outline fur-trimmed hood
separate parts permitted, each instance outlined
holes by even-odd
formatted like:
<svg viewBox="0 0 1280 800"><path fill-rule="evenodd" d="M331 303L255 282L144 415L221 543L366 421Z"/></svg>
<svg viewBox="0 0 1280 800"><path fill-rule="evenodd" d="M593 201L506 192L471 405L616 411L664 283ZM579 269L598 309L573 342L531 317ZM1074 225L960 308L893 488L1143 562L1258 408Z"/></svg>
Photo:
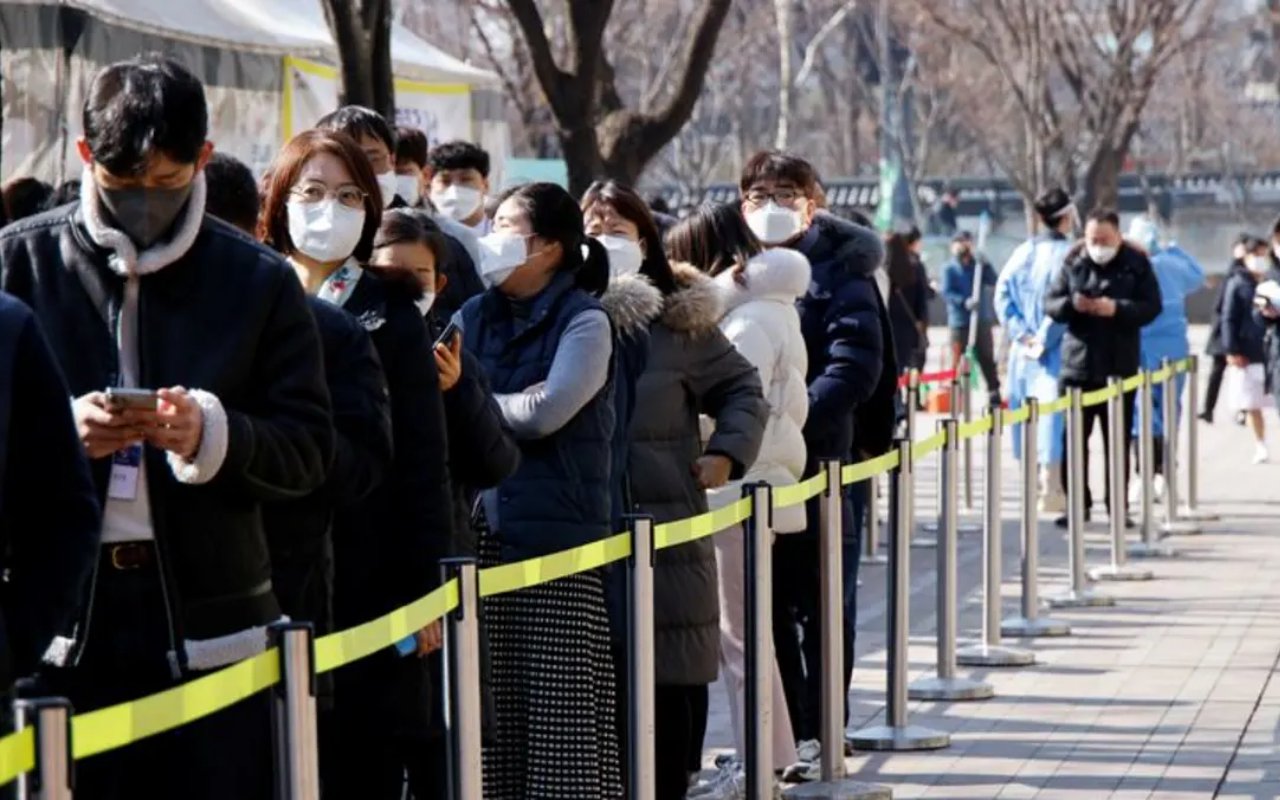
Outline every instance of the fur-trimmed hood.
<svg viewBox="0 0 1280 800"><path fill-rule="evenodd" d="M637 274L612 278L606 291L600 299L603 306L620 335L628 337L647 327L662 313L664 302L661 293L645 275Z"/></svg>
<svg viewBox="0 0 1280 800"><path fill-rule="evenodd" d="M170 238L156 243L140 253L127 234L111 226L107 219L92 171L87 165L82 172L80 202L85 229L93 243L114 253L108 264L120 275L150 275L180 259L192 246L201 229L204 218L206 195L205 177L202 172L195 176L192 192Z"/></svg>
<svg viewBox="0 0 1280 800"><path fill-rule="evenodd" d="M873 230L835 216L825 211L821 211L813 218L812 229L816 230L818 238L806 254L813 263L836 261L845 265L856 274L870 276L885 260L885 247L880 235Z"/></svg>
<svg viewBox="0 0 1280 800"><path fill-rule="evenodd" d="M790 304L805 295L811 280L811 267L808 259L798 251L786 248L774 248L763 252L749 261L741 273L727 270L716 276L714 281L721 294L724 314L752 300L771 300Z"/></svg>
<svg viewBox="0 0 1280 800"><path fill-rule="evenodd" d="M662 321L674 331L694 335L705 333L715 328L724 314L724 300L715 281L688 263L673 263L671 266L678 289L665 298Z"/></svg>

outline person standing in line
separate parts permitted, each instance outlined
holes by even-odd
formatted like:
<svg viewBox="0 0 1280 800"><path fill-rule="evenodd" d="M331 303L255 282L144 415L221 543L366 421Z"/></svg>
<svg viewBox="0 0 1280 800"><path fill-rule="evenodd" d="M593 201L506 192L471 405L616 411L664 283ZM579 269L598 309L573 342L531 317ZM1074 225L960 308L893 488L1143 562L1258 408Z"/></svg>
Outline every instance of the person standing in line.
<svg viewBox="0 0 1280 800"><path fill-rule="evenodd" d="M479 551L484 565L504 564L539 557L603 539L612 532L612 446L615 426L613 336L609 319L596 297L607 286L609 266L604 248L586 236L579 204L560 186L536 182L511 190L499 202L492 232L481 239L481 275L490 288L467 302L454 318L463 330L463 348L475 354L489 379L508 428L521 447L521 463L514 475L482 494ZM567 797L604 799L623 797L621 755L615 719L617 705L602 570L592 570L485 600L484 611L491 646L496 725L484 754L485 793L488 800L556 800Z"/></svg>
<svg viewBox="0 0 1280 800"><path fill-rule="evenodd" d="M888 308L900 373L923 365L927 346L926 336L929 289L922 265L912 248L911 233L893 233L886 240L887 268L890 284Z"/></svg>
<svg viewBox="0 0 1280 800"><path fill-rule="evenodd" d="M378 184L368 158L348 135L316 129L300 134L286 144L273 163L263 205L261 226L268 244L286 256L307 293L346 311L360 322L372 340L386 375L390 403L394 455L388 478L362 505L339 512L335 532L375 530L376 537L335 538L335 624L342 629L376 618L424 596L440 582L439 560L452 553L452 490L447 466L448 446L442 396L425 323L416 305L422 290L414 275L370 267L368 261L383 213ZM439 622L427 626L402 647L388 647L335 673L339 751L328 755L338 764L330 792L334 797L400 797L405 766L413 762L418 735L430 724L430 675L425 657L442 645Z"/></svg>
<svg viewBox="0 0 1280 800"><path fill-rule="evenodd" d="M406 206L406 201L397 194L399 183L395 168L396 141L394 131L382 115L366 107L349 105L337 109L318 120L315 126L318 130L345 134L354 140L366 157L373 172L378 190L375 197L383 209Z"/></svg>
<svg viewBox="0 0 1280 800"><path fill-rule="evenodd" d="M797 251L781 248L765 251L746 225L737 206L709 203L679 222L667 234L667 249L673 260L691 264L712 277L722 298L724 313L719 322L720 330L759 374L770 411L759 455L743 478L707 492L712 509L727 506L742 497L744 486L763 481L777 488L797 484L807 463L803 431L808 412L806 351L795 304L808 288L811 273L807 259ZM745 629L744 528L739 525L715 536L720 597L720 671L729 694L730 712L738 758L725 763L705 797L738 797L746 782L741 759L745 751ZM797 764L797 754L782 679L773 659L773 763L781 767ZM777 534L801 533L808 525L803 505L774 511L773 526ZM797 776L784 770L784 778Z"/></svg>
<svg viewBox="0 0 1280 800"><path fill-rule="evenodd" d="M1231 259L1216 290L1209 335L1204 353L1212 358L1199 420L1209 424L1213 423L1227 363L1222 347L1222 315L1228 282L1237 274L1243 274L1247 271L1246 260L1252 249L1254 242L1260 242L1269 253L1269 248L1266 241L1242 232L1232 245Z"/></svg>
<svg viewBox="0 0 1280 800"><path fill-rule="evenodd" d="M767 248L783 247L799 251L810 260L812 281L798 305L808 358L807 391L810 408L804 431L807 452L806 477L817 474L823 459L850 460L879 455L889 448L894 426L897 366L888 312L875 278L884 258L883 242L874 231L818 210L821 188L816 171L806 160L787 153L765 150L749 159L740 177L741 210L750 229ZM799 760L815 766L820 762L821 630L819 595L818 504L815 499L806 506L808 526L803 533L781 538L774 546L775 648L786 691ZM857 574L861 556L860 529L853 523L859 505L866 505L864 487L849 487L842 504L844 538L841 556L844 587L843 685L851 682L857 613Z"/></svg>
<svg viewBox="0 0 1280 800"><path fill-rule="evenodd" d="M1160 287L1162 306L1159 316L1141 330L1141 366L1143 370L1158 370L1164 359L1181 360L1190 355L1186 298L1204 286L1204 271L1195 259L1175 244L1161 245L1159 227L1147 216L1138 216L1131 222L1127 238L1129 242L1145 249ZM1163 386L1156 386L1153 395L1153 502L1161 502L1165 493L1165 480L1163 470L1165 440L1163 405L1165 400ZM1180 374L1175 379L1175 400L1178 420L1181 414L1181 399L1187 378ZM1134 481L1130 487L1129 501L1135 505L1141 502L1142 482ZM1135 427L1131 434L1136 437L1139 430Z"/></svg>
<svg viewBox="0 0 1280 800"><path fill-rule="evenodd" d="M1061 392L1076 388L1088 391L1104 388L1111 377L1127 377L1137 373L1141 365L1141 329L1152 322L1162 310L1161 288L1146 254L1121 238L1118 214L1108 209L1096 209L1088 215L1084 241L1072 248L1050 287L1043 304L1047 316L1066 325L1062 340ZM1088 483L1088 441L1095 422L1101 423L1105 446L1123 448L1125 472L1121 497L1110 497L1110 459L1106 459L1106 503L1109 514L1126 514L1126 526L1131 525L1126 513L1129 460L1135 410L1134 393L1123 394L1123 442L1110 441L1107 404L1101 404L1083 409L1083 435L1086 445L1083 469L1086 519L1093 502ZM1067 486L1069 467L1064 458L1061 480ZM1066 516L1055 521L1059 527L1067 527Z"/></svg>
<svg viewBox="0 0 1280 800"><path fill-rule="evenodd" d="M1258 286L1255 296L1258 317L1267 329L1266 339L1265 366L1267 382L1271 390L1279 411L1280 409L1280 390L1275 389L1280 386L1280 218L1272 226L1270 237L1269 268L1264 279Z"/></svg>
<svg viewBox="0 0 1280 800"><path fill-rule="evenodd" d="M973 322L976 317L975 354L987 387L989 405L998 405L1001 400L999 376L995 363L993 329L996 319L993 294L987 287L994 289L998 276L990 262L973 250L973 241L970 233L963 231L955 234L951 245L952 259L944 268L941 293L946 301L952 363L959 364L968 347ZM975 281L980 281L982 287L975 298Z"/></svg>
<svg viewBox="0 0 1280 800"><path fill-rule="evenodd" d="M1059 187L1045 192L1036 199L1034 209L1045 231L1017 247L1002 269L996 284L995 305L999 321L1010 343L1006 385L1010 408L1016 410L1030 397L1044 405L1058 398L1058 379L1062 363L1061 346L1064 326L1045 313L1045 294L1062 267L1078 222L1078 213L1069 196ZM1062 445L1065 427L1063 414L1041 416L1037 432L1039 467L1039 511L1043 514L1060 514L1066 510L1065 490L1060 477L1064 454ZM1021 453L1021 426L1013 426L1013 453Z"/></svg>
<svg viewBox="0 0 1280 800"><path fill-rule="evenodd" d="M706 490L723 487L730 479L739 478L754 464L764 431L766 410L757 373L716 328L721 315L720 299L712 281L688 265L670 265L665 254L646 259L654 283L664 295L662 314L649 325L650 345L646 367L638 380L628 446L628 470L634 512L652 515L658 524L695 516L707 510ZM719 613L714 544L708 539L658 551L654 574L655 616L656 727L658 743L657 796L679 800L687 791L691 753L701 753L708 686L717 678L719 658ZM604 183L582 199L589 233L638 241L641 229L656 241L656 224L642 199L626 187ZM717 429L703 448L699 423L700 412L714 420Z"/></svg>
<svg viewBox="0 0 1280 800"><path fill-rule="evenodd" d="M332 457L332 423L319 338L301 290L280 257L205 212L208 114L203 85L179 64L160 55L143 55L99 70L87 90L78 152L84 164L80 202L31 218L0 233L0 286L32 307L66 376L77 426L103 507L102 544L81 619L46 652L48 688L83 712L142 697L267 650L267 626L281 619L261 513L264 505L310 494L321 486ZM76 796L90 800L139 797L262 798L271 797L270 696L263 693L181 728L77 763Z"/></svg>
<svg viewBox="0 0 1280 800"><path fill-rule="evenodd" d="M430 201L443 215L469 228L478 236L483 236L492 231L493 223L486 213L486 198L489 193L490 155L484 150L471 142L455 141L441 144L431 149L428 158L430 174Z"/></svg>
<svg viewBox="0 0 1280 800"><path fill-rule="evenodd" d="M1245 259L1246 271L1231 276L1226 287L1221 322L1222 349L1227 360L1226 383L1233 409L1245 414L1255 438L1254 464L1267 463L1269 455L1265 440L1265 425L1262 411L1266 397L1266 309L1276 309L1267 298L1258 296L1258 285L1267 278L1271 265L1266 243L1258 240L1259 248L1251 247Z"/></svg>

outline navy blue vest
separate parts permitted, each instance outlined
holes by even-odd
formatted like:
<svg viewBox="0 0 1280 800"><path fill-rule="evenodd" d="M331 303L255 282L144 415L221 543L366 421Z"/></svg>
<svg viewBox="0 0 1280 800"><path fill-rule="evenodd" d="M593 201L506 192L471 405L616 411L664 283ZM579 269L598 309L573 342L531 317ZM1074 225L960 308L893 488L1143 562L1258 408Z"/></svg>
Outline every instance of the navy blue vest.
<svg viewBox="0 0 1280 800"><path fill-rule="evenodd" d="M614 384L613 378L566 426L545 439L519 440L522 460L516 473L497 487L499 514L498 525L504 560L518 560L550 554L611 535L611 441L615 431ZM464 346L482 363L495 394L517 393L547 378L562 335L572 319L585 311L604 309L596 299L575 287L573 275L560 274L534 299L527 318L516 318L510 301L493 288L469 300L461 311L464 329Z"/></svg>

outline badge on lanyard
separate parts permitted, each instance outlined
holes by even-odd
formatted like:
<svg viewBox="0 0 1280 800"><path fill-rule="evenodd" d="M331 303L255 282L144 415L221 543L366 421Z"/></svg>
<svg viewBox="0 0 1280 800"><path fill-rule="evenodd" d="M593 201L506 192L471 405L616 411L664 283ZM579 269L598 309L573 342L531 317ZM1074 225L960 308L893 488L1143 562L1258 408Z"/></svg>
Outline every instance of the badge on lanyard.
<svg viewBox="0 0 1280 800"><path fill-rule="evenodd" d="M142 444L136 444L125 449L118 451L113 455L108 494L110 499L132 501L137 500L138 483L143 451Z"/></svg>

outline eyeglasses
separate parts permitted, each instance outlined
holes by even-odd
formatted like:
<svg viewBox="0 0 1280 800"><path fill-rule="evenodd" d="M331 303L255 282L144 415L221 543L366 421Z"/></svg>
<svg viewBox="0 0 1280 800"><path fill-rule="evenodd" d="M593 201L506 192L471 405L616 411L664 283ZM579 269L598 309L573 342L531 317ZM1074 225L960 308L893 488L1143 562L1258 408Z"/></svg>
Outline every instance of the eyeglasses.
<svg viewBox="0 0 1280 800"><path fill-rule="evenodd" d="M290 195L308 205L322 203L326 198L333 197L342 205L349 208L358 209L363 208L368 194L357 187L348 185L332 191L322 184L318 183L309 183L296 186L290 191Z"/></svg>
<svg viewBox="0 0 1280 800"><path fill-rule="evenodd" d="M803 192L797 189L784 188L775 190L771 193L760 189L749 190L746 194L746 201L752 205L758 207L766 205L771 200L781 206L789 206L805 196Z"/></svg>

